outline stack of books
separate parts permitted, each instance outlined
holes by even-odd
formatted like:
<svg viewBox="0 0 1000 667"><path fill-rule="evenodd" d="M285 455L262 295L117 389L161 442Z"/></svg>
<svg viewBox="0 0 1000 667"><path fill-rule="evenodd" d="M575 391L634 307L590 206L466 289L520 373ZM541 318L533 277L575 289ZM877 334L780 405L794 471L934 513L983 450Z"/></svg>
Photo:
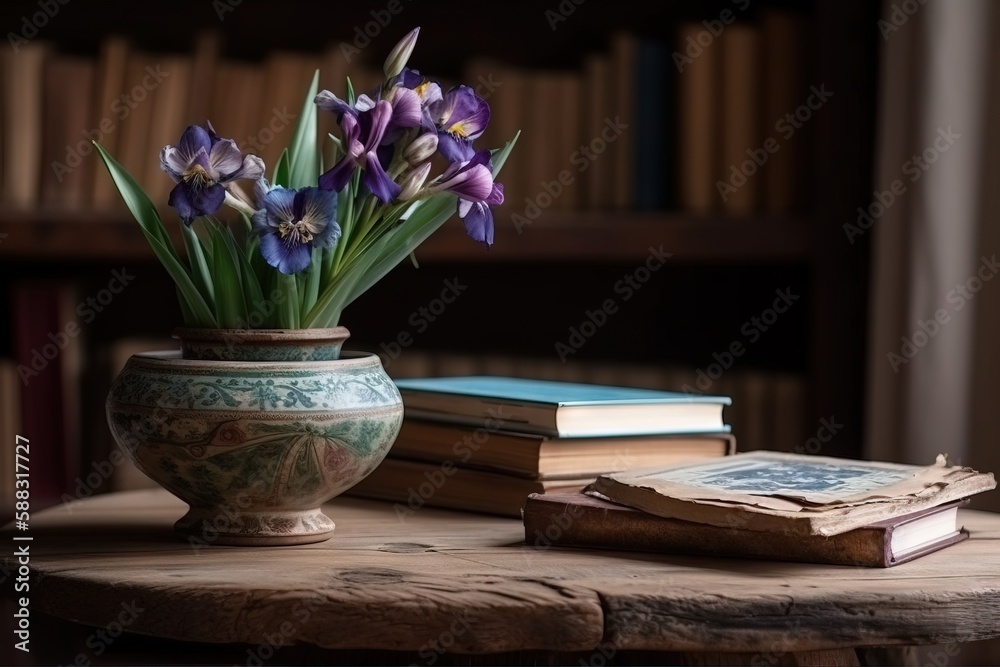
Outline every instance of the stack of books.
<svg viewBox="0 0 1000 667"><path fill-rule="evenodd" d="M735 440L723 420L723 407L731 402L728 397L695 395L651 390L502 377L478 376L398 380L406 412L402 430L387 459L368 477L351 490L353 495L396 501L404 514L428 505L520 517L527 495L558 490L578 491L602 474L722 457L735 452Z"/></svg>
<svg viewBox="0 0 1000 667"><path fill-rule="evenodd" d="M950 466L942 455L933 466L914 466L770 452L751 452L720 461L666 467L637 474L615 473L601 476L582 493L530 497L524 509L525 542L546 548L553 545L737 557L869 567L890 567L929 554L969 538L957 509L972 495L995 488L994 475L959 466Z"/></svg>

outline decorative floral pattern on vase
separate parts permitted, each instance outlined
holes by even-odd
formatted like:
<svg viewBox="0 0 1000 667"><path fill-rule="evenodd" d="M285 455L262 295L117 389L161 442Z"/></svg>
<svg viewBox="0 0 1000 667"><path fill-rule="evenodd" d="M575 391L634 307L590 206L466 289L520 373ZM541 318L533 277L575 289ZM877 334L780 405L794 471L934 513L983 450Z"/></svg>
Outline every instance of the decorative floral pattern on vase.
<svg viewBox="0 0 1000 667"><path fill-rule="evenodd" d="M196 369L185 372L164 373L158 367L139 364L112 386L111 400L134 405L163 408L303 411L368 408L396 404L400 399L398 391L380 367L377 373L369 368L354 368L335 375L311 370L278 370L267 372L256 370L226 370L224 376Z"/></svg>
<svg viewBox="0 0 1000 667"><path fill-rule="evenodd" d="M112 429L139 468L173 493L194 506L211 507L219 504L236 493L243 494L240 505L246 508L279 507L283 509L309 509L346 490L369 474L385 456L401 424L401 416L378 419L361 418L320 421L267 422L248 420L222 421L212 429L181 419L157 419L141 412L119 411L112 416ZM129 434L146 433L141 439Z"/></svg>
<svg viewBox="0 0 1000 667"><path fill-rule="evenodd" d="M326 538L334 526L318 509L321 504L346 490L372 472L388 452L402 425L403 409L401 397L375 354L326 362L242 362L180 359L177 353L156 353L133 356L113 385L107 403L108 422L116 441L140 470L193 508L178 524L178 530L198 533L200 525L221 508L238 508L228 525L225 538L230 543L295 543Z"/></svg>

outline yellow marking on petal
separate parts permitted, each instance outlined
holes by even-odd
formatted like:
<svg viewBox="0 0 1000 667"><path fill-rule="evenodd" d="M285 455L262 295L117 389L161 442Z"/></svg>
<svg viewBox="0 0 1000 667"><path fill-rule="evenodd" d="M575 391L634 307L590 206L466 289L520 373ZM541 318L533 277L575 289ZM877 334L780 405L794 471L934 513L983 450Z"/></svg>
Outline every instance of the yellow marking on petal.
<svg viewBox="0 0 1000 667"><path fill-rule="evenodd" d="M463 120L457 122L448 128L447 132L463 138L467 137L469 133L467 129L467 120Z"/></svg>
<svg viewBox="0 0 1000 667"><path fill-rule="evenodd" d="M300 222L294 223L286 221L282 221L278 227L281 238L286 244L291 243L308 243L312 241L315 233L307 223Z"/></svg>
<svg viewBox="0 0 1000 667"><path fill-rule="evenodd" d="M199 164L196 163L189 166L182 175L183 180L188 183L192 182L197 186L213 185L214 181L207 171Z"/></svg>

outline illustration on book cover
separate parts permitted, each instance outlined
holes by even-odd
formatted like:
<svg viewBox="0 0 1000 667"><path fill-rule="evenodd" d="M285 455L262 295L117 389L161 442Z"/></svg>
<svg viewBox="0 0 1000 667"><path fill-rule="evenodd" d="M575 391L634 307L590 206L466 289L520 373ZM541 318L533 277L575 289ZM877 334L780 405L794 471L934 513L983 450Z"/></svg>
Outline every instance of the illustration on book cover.
<svg viewBox="0 0 1000 667"><path fill-rule="evenodd" d="M671 480L689 485L723 490L733 493L760 494L775 494L783 492L842 493L856 493L869 491L901 481L913 475L912 471L887 469L882 467L860 464L842 465L792 460L746 460L719 466L713 466L710 472L703 467L694 474L692 468L677 470L678 475Z"/></svg>

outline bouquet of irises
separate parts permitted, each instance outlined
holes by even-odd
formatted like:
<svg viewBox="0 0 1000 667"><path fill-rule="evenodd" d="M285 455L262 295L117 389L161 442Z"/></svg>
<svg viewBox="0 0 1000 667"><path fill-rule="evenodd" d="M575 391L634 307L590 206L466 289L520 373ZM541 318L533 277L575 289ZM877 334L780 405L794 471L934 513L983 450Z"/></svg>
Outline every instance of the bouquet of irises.
<svg viewBox="0 0 1000 667"><path fill-rule="evenodd" d="M290 143L266 180L264 163L257 155L243 154L233 140L220 137L211 124L187 127L178 144L161 149L161 167L175 183L168 202L180 218L187 259L177 254L152 202L132 177L102 147L97 147L121 194L156 255L175 282L186 326L202 328L308 328L337 326L343 309L400 263L457 211L470 237L490 247L494 236L492 207L503 202L503 186L494 180L518 137L496 151L474 148L474 142L484 131L491 115L487 102L465 85L443 92L439 84L406 66L420 30L416 28L397 44L384 63L385 79L375 92L356 95L348 79L346 100L326 90L317 93L319 72L315 73ZM334 147L333 167L324 170L317 127L317 112L335 113L341 136L327 135ZM225 204L237 210L243 223L230 227L213 217ZM437 155L445 165L441 174L431 178L432 160ZM252 181L250 193L237 182Z"/></svg>

